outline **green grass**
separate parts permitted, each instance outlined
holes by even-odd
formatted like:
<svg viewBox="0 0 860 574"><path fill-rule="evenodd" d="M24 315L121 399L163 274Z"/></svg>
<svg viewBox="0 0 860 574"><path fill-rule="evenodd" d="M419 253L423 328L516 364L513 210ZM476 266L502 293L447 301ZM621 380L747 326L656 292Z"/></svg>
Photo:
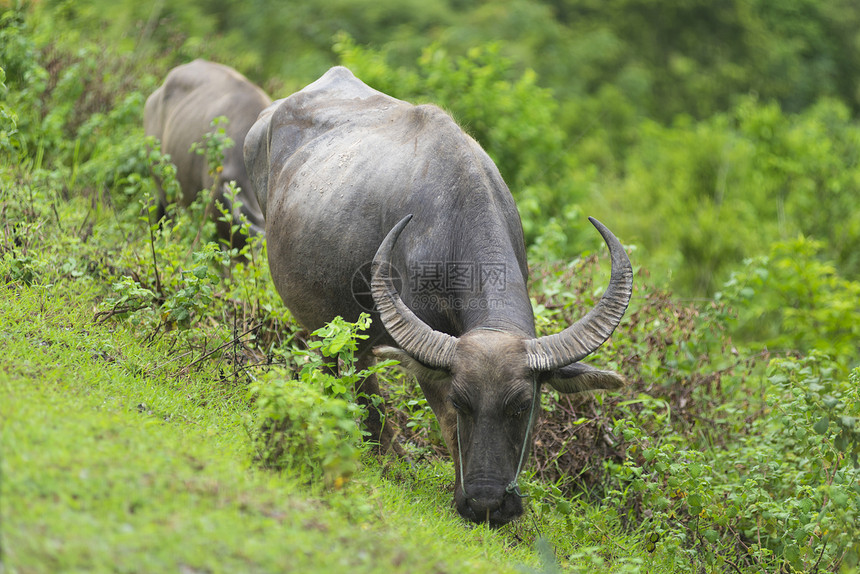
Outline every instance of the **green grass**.
<svg viewBox="0 0 860 574"><path fill-rule="evenodd" d="M296 483L287 475L264 472L251 468L248 441L241 424L245 406L240 392L226 392L205 374L177 382L147 369L168 359L161 349L142 346L127 328L93 324L87 285L81 282L49 287L7 286L0 308L0 323L6 351L0 357L0 418L2 422L2 563L6 572L267 572L284 571L307 572L513 572L509 564L535 561L528 544L512 549L508 534L468 526L458 519L450 504L450 467L423 467L418 474L405 463L392 462L385 468L371 460L345 490L328 492Z"/></svg>

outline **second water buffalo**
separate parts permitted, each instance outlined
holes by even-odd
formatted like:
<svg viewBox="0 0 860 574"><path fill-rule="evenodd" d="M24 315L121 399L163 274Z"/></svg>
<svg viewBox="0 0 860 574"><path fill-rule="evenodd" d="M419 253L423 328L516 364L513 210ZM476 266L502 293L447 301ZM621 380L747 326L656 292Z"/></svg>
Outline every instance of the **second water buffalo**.
<svg viewBox="0 0 860 574"><path fill-rule="evenodd" d="M146 136L154 136L161 141L161 151L169 155L176 168L181 195L176 201L187 208L201 191L215 188L213 201L220 201L233 215L233 224L239 223L241 213L250 223L252 234L262 234L264 229L264 219L248 177L243 158L243 146L245 137L260 112L270 104L271 100L265 92L232 68L216 63L199 59L172 69L161 86L147 98L144 113L144 128ZM212 131L212 120L222 116L227 117L226 134L235 144L225 151L222 172L213 179L205 156L191 150L193 144L202 145L206 134ZM224 195L229 181L234 181L242 189L237 198L243 204L237 210ZM231 241L230 226L224 222L216 220L217 234L223 241ZM240 247L244 242L241 234L233 234L233 246ZM160 214L164 213L167 199L161 190ZM209 211L217 216L216 211L210 206Z"/></svg>

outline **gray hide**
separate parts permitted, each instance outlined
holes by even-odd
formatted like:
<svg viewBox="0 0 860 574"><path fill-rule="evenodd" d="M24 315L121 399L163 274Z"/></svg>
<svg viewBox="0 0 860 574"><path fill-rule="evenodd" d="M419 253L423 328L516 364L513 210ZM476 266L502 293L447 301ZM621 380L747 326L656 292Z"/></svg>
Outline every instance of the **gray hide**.
<svg viewBox="0 0 860 574"><path fill-rule="evenodd" d="M244 159L265 215L270 269L278 292L297 319L309 329L317 329L338 314L351 321L375 305L369 339L360 347L359 365L368 365L373 356L398 359L403 369L415 375L438 420L455 464L455 504L466 519L502 524L519 516L523 509L515 483L521 460L530 448L530 410L543 383L565 392L620 387L622 377L578 362L601 345L621 320L632 290L632 269L620 243L605 227L594 221L610 248L613 274L605 296L587 316L558 335L536 338L533 312L527 290L527 265L521 223L511 194L489 156L440 109L431 105L414 106L371 89L344 67L333 68L311 85L265 109L247 136ZM371 412L368 428L385 449L389 440L378 413ZM372 261L372 300L362 293ZM364 381L364 392L379 392L376 379Z"/></svg>
<svg viewBox="0 0 860 574"><path fill-rule="evenodd" d="M214 117L227 116L226 134L234 141L233 147L225 151L224 163L213 200L219 201L234 214L234 223L239 223L239 212L223 197L227 182L235 181L241 189L238 199L242 202L241 211L250 223L252 234L262 234L264 227L264 220L246 171L243 156L243 146L246 134L256 120L259 113L271 103L271 99L258 87L233 69L223 65L199 59L172 69L168 74L163 85L150 95L145 104L144 117L145 134L160 139L162 152L169 154L176 167L181 193L178 203L187 208L202 190L210 190L215 182L210 175L205 155L190 151L192 144L203 142L204 135L213 130L211 125ZM219 239L230 241L230 229L224 222L216 221ZM167 200L162 190L159 199L161 216L163 215ZM241 236L235 236L233 245L240 248L244 241ZM209 212L220 216L210 205Z"/></svg>

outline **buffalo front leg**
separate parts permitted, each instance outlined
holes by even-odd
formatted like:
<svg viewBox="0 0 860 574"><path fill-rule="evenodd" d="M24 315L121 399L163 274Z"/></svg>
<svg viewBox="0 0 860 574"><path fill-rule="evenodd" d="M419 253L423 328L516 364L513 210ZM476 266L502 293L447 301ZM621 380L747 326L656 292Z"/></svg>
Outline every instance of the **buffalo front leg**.
<svg viewBox="0 0 860 574"><path fill-rule="evenodd" d="M387 420L385 413L385 406L381 396L378 380L375 374L369 376L358 384L356 390L357 402L366 410L365 426L369 435L368 440L377 445L376 449L381 455L392 451L401 456L405 455L403 448L396 440L397 433L393 424ZM368 354L359 357L355 365L360 371L369 367L375 359L372 355Z"/></svg>

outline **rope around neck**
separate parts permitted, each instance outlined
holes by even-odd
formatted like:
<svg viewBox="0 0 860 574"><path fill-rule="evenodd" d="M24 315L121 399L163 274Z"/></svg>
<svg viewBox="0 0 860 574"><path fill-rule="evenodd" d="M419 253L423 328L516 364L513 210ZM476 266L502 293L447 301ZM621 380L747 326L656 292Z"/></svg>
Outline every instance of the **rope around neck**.
<svg viewBox="0 0 860 574"><path fill-rule="evenodd" d="M521 473L534 419L536 409L536 405L539 400L539 391L536 374L533 377L533 395L527 429L523 443L515 476L513 480L506 486L505 491L511 494L516 494L519 498L524 498L528 496L521 493L519 489L518 480L520 473ZM465 489L464 469L462 452L460 435L459 412L457 412L457 441L460 472L461 487L464 497L467 497Z"/></svg>

